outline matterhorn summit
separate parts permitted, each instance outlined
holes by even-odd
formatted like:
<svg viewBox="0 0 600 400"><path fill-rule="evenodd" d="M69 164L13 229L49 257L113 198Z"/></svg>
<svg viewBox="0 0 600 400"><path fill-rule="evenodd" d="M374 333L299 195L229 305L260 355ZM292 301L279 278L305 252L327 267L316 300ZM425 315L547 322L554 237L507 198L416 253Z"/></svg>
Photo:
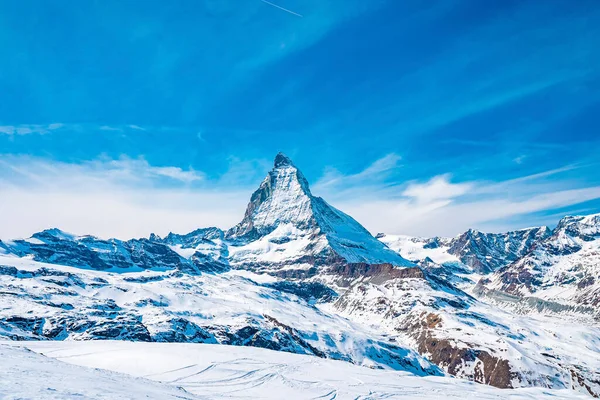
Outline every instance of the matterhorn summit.
<svg viewBox="0 0 600 400"><path fill-rule="evenodd" d="M312 196L307 182L301 172L297 169L289 158L280 152L275 158L274 167L251 197L243 220L227 232L228 237L253 240L269 234L282 225L290 224L299 229L310 229L316 227L316 223L312 209Z"/></svg>
<svg viewBox="0 0 600 400"><path fill-rule="evenodd" d="M292 265L294 270L303 275L298 269L311 269L318 266L345 263L362 263L375 264L388 263L398 266L408 266L413 265L398 255L372 236L366 229L351 217L331 206L321 198L312 195L308 182L302 173L287 156L279 152L275 159L273 168L252 195L243 219L239 224L227 231L226 237L232 244L229 250L232 265L253 265L263 270L289 270Z"/></svg>

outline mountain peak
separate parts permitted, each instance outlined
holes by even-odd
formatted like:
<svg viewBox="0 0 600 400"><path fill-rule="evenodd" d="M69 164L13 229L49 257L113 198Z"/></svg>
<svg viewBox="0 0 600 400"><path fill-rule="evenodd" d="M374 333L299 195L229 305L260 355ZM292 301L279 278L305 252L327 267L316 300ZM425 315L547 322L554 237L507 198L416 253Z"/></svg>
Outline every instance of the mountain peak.
<svg viewBox="0 0 600 400"><path fill-rule="evenodd" d="M285 155L284 153L280 152L276 155L274 162L274 168L278 168L284 166L294 166L294 165L290 158Z"/></svg>
<svg viewBox="0 0 600 400"><path fill-rule="evenodd" d="M31 238L38 238L36 239L45 238L51 238L57 240L73 240L75 237L75 235L61 230L57 228L50 228L33 234Z"/></svg>
<svg viewBox="0 0 600 400"><path fill-rule="evenodd" d="M308 183L300 171L293 164L289 158L282 153L278 153L275 159L273 168L264 179L259 187L252 195L243 220L227 232L227 236L240 238L253 239L269 233L276 229L279 225L291 223L299 227L305 228L315 225L312 210L312 197Z"/></svg>
<svg viewBox="0 0 600 400"><path fill-rule="evenodd" d="M264 260L272 264L291 264L297 259L302 259L305 265L309 259L313 263L326 262L323 260L342 259L349 262L383 263L387 262L399 266L412 265L373 237L365 228L349 216L329 205L322 199L311 194L308 182L299 169L282 153L278 153L275 159L274 166L251 197L242 221L226 232L226 238L234 240L235 246L231 248L234 262L257 264L256 260Z"/></svg>

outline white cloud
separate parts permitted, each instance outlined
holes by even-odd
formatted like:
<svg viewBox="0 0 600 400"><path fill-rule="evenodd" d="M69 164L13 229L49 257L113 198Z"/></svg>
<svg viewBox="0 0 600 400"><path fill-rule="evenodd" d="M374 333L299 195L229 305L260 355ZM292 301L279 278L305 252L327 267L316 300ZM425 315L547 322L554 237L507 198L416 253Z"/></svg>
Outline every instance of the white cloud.
<svg viewBox="0 0 600 400"><path fill-rule="evenodd" d="M98 128L99 130L108 131L122 131L122 128L118 127L111 126L107 125L103 125Z"/></svg>
<svg viewBox="0 0 600 400"><path fill-rule="evenodd" d="M0 134L15 135L40 134L46 134L54 130L62 128L64 125L60 123L52 123L50 124L32 124L10 125L6 125L0 126Z"/></svg>
<svg viewBox="0 0 600 400"><path fill-rule="evenodd" d="M150 183L155 180L170 180L182 183L190 183L204 180L203 174L190 168L186 170L178 167L168 166L152 166L142 157L134 159L124 156L118 159L103 158L96 160L83 162L79 164L52 162L34 157L18 156L2 156L0 160L0 165L7 171L11 172L13 183L18 180L22 186L34 182L39 185L44 186L54 185L59 181L63 184L75 185L81 187L86 187L107 181L115 183L134 185L132 184ZM3 178L0 174L0 180Z"/></svg>
<svg viewBox="0 0 600 400"><path fill-rule="evenodd" d="M331 190L340 191L353 186L358 186L363 187L369 185L379 185L387 177L398 168L401 157L393 152L373 162L363 170L355 174L345 175L336 169L332 168L328 168L323 176L312 186L315 191L324 191Z"/></svg>
<svg viewBox="0 0 600 400"><path fill-rule="evenodd" d="M461 196L468 192L473 186L471 183L454 184L449 181L451 175L447 174L445 175L437 176L430 179L428 182L421 184L413 182L409 184L407 188L401 194L406 197L412 198L419 202L426 202L428 203L440 199L449 199Z"/></svg>
<svg viewBox="0 0 600 400"><path fill-rule="evenodd" d="M241 219L251 192L251 188L227 187L207 182L203 174L197 171L169 166L153 166L142 158L101 159L77 164L56 162L32 157L0 156L0 238L5 239L28 236L41 229L56 227L79 234L93 234L102 237L113 237L126 238L146 236L150 233L187 232L200 227L208 226L231 227Z"/></svg>
<svg viewBox="0 0 600 400"><path fill-rule="evenodd" d="M315 188L314 192L359 221L373 233L382 232L426 236L452 236L471 228L493 231L497 229L515 229L529 226L529 216L534 213L546 212L600 198L600 186L584 186L579 182L561 178L557 175L582 167L577 165L569 165L564 167L499 182L476 181L452 182L451 174L441 174L423 182L381 181L375 184L370 180L355 180L362 173L345 176L339 173L335 176L335 185L331 186L321 184ZM326 173L322 181L331 182ZM555 222L554 217L546 222ZM534 220L539 223L539 216Z"/></svg>

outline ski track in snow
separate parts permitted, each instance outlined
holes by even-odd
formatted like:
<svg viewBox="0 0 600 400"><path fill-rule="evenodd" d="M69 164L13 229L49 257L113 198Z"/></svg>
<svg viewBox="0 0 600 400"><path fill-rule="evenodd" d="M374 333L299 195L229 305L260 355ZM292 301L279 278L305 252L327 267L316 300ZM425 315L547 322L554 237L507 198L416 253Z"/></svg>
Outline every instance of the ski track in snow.
<svg viewBox="0 0 600 400"><path fill-rule="evenodd" d="M0 342L0 396L4 399L30 398L131 399L150 398L209 399L224 398L247 399L361 399L405 398L410 399L523 399L585 399L585 395L566 390L550 390L539 388L522 388L508 391L449 377L420 377L404 372L371 369L357 366L344 362L256 348L200 344L149 343L114 341L86 341L38 342Z"/></svg>

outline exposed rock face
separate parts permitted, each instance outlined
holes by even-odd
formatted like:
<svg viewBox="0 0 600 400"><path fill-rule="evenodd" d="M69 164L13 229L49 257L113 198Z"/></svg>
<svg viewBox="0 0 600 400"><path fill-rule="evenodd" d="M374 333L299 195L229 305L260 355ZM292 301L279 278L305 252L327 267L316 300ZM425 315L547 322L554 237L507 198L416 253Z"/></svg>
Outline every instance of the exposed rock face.
<svg viewBox="0 0 600 400"><path fill-rule="evenodd" d="M550 236L551 232L549 228L545 227L538 227L508 232L499 234L483 233L476 230L470 230L455 238L450 241L449 246L448 253L455 255L465 264L471 267L475 271L479 273L489 273L520 258L529 252L535 244Z"/></svg>
<svg viewBox="0 0 600 400"><path fill-rule="evenodd" d="M327 269L327 273L334 277L334 283L339 287L347 287L358 279L362 282L368 282L376 284L381 284L389 280L399 278L399 279L408 278L425 279L425 275L421 269L417 267L410 267L399 269L390 264L377 264L355 263L345 263L333 266Z"/></svg>
<svg viewBox="0 0 600 400"><path fill-rule="evenodd" d="M512 381L518 379L518 375L511 370L508 360L499 358L484 350L480 350L472 347L459 347L450 339L439 339L435 337L435 331L442 323L442 319L438 314L428 313L423 318L410 328L412 332L411 334L418 344L418 349L421 354L427 354L429 359L452 375L465 377L477 382L501 388L513 388ZM472 372L465 371L465 365L472 364Z"/></svg>

